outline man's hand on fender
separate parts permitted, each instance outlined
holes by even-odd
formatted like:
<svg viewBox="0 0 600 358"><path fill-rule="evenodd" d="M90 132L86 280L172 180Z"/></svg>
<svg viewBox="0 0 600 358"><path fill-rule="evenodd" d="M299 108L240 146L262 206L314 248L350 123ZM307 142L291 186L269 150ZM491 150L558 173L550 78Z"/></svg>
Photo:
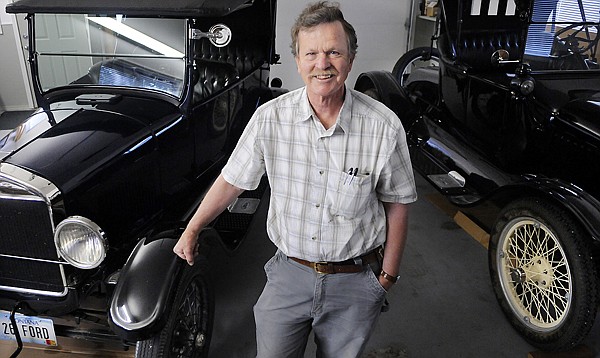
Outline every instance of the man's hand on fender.
<svg viewBox="0 0 600 358"><path fill-rule="evenodd" d="M198 234L190 232L186 229L183 233L174 247L173 251L176 255L185 260L191 267L194 263L195 258L198 254Z"/></svg>

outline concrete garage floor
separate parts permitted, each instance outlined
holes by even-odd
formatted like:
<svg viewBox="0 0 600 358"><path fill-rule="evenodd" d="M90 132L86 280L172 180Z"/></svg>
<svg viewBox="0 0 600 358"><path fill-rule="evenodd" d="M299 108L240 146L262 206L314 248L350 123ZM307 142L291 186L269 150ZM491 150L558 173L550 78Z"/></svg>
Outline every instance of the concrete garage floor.
<svg viewBox="0 0 600 358"><path fill-rule="evenodd" d="M451 217L433 203L444 202L430 185L417 174L417 182L420 199L411 206L408 244L401 269L401 280L388 295L391 306L390 311L383 314L368 345L364 358L430 358L477 357L506 358L577 357L600 357L600 323L598 318L593 330L584 343L596 355L557 355L534 353L536 349L525 342L509 325L495 300L487 272L487 256L485 248L459 227ZM264 200L249 235L234 254L228 254L219 247L214 248L212 257L216 291L216 313L210 358L238 358L255 357L256 351L252 308L260 293L265 281L263 266L276 250L265 234L264 220L267 205ZM20 357L133 357L133 350L108 352L95 345L78 342L70 345L68 341L59 337L59 343L72 353L59 353L55 350L25 350ZM14 349L14 342L0 341L0 357L8 357ZM315 357L315 347L311 337L305 357Z"/></svg>
<svg viewBox="0 0 600 358"><path fill-rule="evenodd" d="M424 179L417 175L419 200L411 206L408 244L401 268L401 280L388 295L390 310L382 315L367 348L364 358L423 357L479 357L525 357L538 350L526 342L514 331L505 318L497 303L489 280L486 249L458 226L453 219L433 204L431 198L439 195ZM216 303L216 317L211 347L211 357L228 358L254 357L256 353L252 307L259 296L265 281L262 266L276 250L265 234L264 220L256 220L249 236L234 255L229 257L222 253L215 264ZM600 358L600 319L597 319L592 332L583 343ZM305 357L315 357L315 346L311 337ZM555 357L537 352L532 357ZM560 357L575 357L573 353Z"/></svg>

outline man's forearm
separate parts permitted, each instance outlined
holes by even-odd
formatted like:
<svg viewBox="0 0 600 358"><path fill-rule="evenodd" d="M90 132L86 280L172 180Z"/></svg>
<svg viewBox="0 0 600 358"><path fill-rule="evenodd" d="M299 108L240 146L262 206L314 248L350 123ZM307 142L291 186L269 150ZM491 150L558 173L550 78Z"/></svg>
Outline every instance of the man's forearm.
<svg viewBox="0 0 600 358"><path fill-rule="evenodd" d="M192 265L196 256L198 255L197 248L197 241L200 231L216 218L230 203L244 191L226 182L220 174L209 190L173 249L174 253Z"/></svg>
<svg viewBox="0 0 600 358"><path fill-rule="evenodd" d="M236 198L245 190L236 187L230 184L220 175L219 175L209 190L187 226L186 230L188 229L197 235L203 228L211 222Z"/></svg>
<svg viewBox="0 0 600 358"><path fill-rule="evenodd" d="M396 203L384 203L387 225L387 237L385 247L385 253L382 268L386 273L392 276L397 276L399 273L399 269L407 238L408 224L408 205ZM379 278L384 288L389 289L393 283L382 277Z"/></svg>

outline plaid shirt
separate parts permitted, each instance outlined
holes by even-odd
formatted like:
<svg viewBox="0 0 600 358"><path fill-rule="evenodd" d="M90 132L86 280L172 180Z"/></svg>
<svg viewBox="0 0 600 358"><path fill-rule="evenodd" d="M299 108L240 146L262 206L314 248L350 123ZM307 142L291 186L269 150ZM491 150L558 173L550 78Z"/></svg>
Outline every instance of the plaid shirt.
<svg viewBox="0 0 600 358"><path fill-rule="evenodd" d="M336 124L326 130L315 115L309 103L305 88L301 88L279 97L260 107L249 122L237 146L222 173L225 180L236 187L247 190L255 189L266 170L271 190L270 203L267 220L267 232L274 244L286 255L312 261L341 261L367 253L386 241L386 220L382 202L409 203L416 200L416 190L403 127L397 116L382 104L354 90L346 89L346 97Z"/></svg>

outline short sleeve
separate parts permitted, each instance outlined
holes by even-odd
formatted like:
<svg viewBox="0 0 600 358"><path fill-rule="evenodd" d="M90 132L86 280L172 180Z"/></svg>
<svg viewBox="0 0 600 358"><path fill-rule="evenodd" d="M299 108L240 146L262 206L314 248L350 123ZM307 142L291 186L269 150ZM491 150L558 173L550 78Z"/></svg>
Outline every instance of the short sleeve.
<svg viewBox="0 0 600 358"><path fill-rule="evenodd" d="M259 117L262 112L257 111L251 119L242 134L236 146L222 172L223 178L230 184L245 190L253 190L257 188L265 171L264 157L261 142L259 139Z"/></svg>
<svg viewBox="0 0 600 358"><path fill-rule="evenodd" d="M387 202L407 204L416 201L417 197L415 182L406 140L406 134L401 126L397 132L395 144L389 155L389 157L380 174L379 181L376 188L378 199L383 202Z"/></svg>

